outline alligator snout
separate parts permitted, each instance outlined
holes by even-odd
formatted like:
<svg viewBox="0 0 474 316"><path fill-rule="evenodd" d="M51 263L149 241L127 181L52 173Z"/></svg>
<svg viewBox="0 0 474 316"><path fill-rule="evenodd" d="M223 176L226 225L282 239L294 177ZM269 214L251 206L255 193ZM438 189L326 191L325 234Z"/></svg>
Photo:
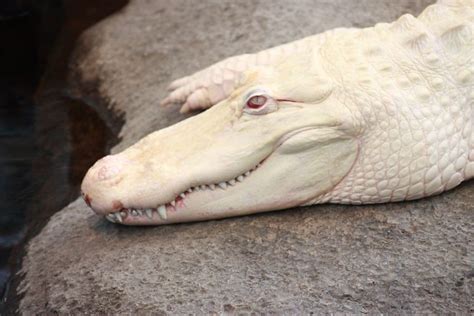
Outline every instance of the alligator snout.
<svg viewBox="0 0 474 316"><path fill-rule="evenodd" d="M98 213L102 213L107 210L116 209L120 209L122 204L119 199L108 196L111 188L115 186L123 180L125 167L131 163L125 158L119 154L117 155L109 155L97 161L88 171L82 183L81 187L82 195L87 205L89 205L92 209Z"/></svg>

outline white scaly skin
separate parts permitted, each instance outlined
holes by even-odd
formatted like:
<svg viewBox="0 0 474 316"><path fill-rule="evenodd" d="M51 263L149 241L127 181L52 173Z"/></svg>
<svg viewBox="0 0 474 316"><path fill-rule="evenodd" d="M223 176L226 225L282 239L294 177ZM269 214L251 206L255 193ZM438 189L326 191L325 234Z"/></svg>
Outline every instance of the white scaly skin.
<svg viewBox="0 0 474 316"><path fill-rule="evenodd" d="M416 199L445 191L474 176L474 0L446 0L429 7L417 18L406 14L392 24L384 23L365 29L337 29L255 54L233 57L195 74L172 83L170 96L162 103L184 103L182 111L211 108L201 114L149 135L122 153L100 159L88 172L82 184L85 199L92 208L112 221L130 225L152 225L219 218L327 202L352 204L375 203Z"/></svg>

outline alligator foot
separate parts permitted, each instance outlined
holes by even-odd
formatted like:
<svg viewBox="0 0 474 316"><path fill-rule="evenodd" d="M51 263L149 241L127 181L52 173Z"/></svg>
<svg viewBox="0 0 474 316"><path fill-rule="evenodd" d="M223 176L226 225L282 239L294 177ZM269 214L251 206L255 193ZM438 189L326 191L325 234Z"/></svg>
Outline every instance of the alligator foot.
<svg viewBox="0 0 474 316"><path fill-rule="evenodd" d="M252 54L245 54L231 57L219 62L192 75L181 78L174 81L168 86L169 94L161 103L162 106L173 104L182 104L180 112L184 113L196 110L204 110L216 104L230 96L236 87L242 84L245 79L244 74L247 71L270 65L274 65L285 60L286 57L294 55L298 53L314 49L315 46L320 44L322 36L316 35L294 42L285 44L271 48Z"/></svg>
<svg viewBox="0 0 474 316"><path fill-rule="evenodd" d="M243 54L245 55L234 56L213 65L192 75L181 78L174 81L169 85L168 89L170 93L161 103L162 106L181 102L182 106L180 112L183 113L196 110L204 110L225 99L230 95L240 80L242 73L250 67L256 64L256 54Z"/></svg>

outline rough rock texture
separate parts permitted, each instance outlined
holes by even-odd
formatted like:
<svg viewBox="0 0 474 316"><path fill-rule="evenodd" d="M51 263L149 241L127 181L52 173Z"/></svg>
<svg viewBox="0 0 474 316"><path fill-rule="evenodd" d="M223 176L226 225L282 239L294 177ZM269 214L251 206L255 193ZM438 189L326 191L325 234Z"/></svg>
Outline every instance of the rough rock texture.
<svg viewBox="0 0 474 316"><path fill-rule="evenodd" d="M21 290L25 294L20 306L21 313L30 314L41 311L49 313L154 313L159 314L264 312L282 314L317 312L473 313L472 295L474 288L474 182L470 181L443 195L414 202L371 206L350 206L324 205L216 221L147 228L124 227L112 224L94 215L80 199L55 215L42 232L30 243L23 267L25 277ZM76 96L96 102L95 106L107 118L107 109L125 114L126 122L121 131L122 141L113 151L125 148L149 132L182 119L175 109L161 109L156 106L165 93L164 86L173 79L190 73L230 55L258 50L339 26L367 26L379 21L389 21L406 12L417 13L432 1L344 1L299 1L297 5L287 1L155 1L135 0L121 12L100 23L84 34L72 64L71 76ZM105 100L108 104L97 104L98 99Z"/></svg>

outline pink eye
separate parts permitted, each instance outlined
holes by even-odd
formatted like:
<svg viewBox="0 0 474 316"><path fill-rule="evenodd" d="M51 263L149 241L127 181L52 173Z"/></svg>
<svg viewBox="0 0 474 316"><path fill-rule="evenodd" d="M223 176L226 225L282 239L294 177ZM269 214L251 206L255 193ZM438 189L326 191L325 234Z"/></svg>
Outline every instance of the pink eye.
<svg viewBox="0 0 474 316"><path fill-rule="evenodd" d="M254 109L258 109L262 107L266 103L267 99L265 96L261 96L257 95L250 98L247 102L247 107Z"/></svg>

